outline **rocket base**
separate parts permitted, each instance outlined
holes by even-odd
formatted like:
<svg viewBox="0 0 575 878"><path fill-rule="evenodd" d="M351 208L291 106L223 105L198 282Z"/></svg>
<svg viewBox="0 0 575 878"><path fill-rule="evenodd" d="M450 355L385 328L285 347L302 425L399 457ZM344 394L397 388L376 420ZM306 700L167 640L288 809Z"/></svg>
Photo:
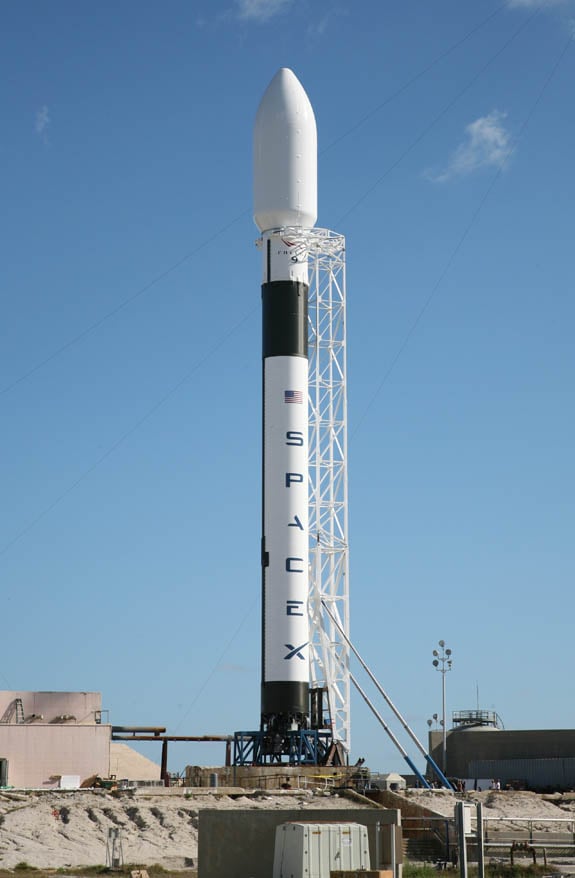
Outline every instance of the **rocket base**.
<svg viewBox="0 0 575 878"><path fill-rule="evenodd" d="M244 731L234 733L234 744L233 765L270 765L274 764L295 765L345 765L345 755L333 739L331 731L325 730L300 729L282 734L276 733L272 735L264 731Z"/></svg>
<svg viewBox="0 0 575 878"><path fill-rule="evenodd" d="M307 684L283 684L274 683L262 685L262 708L268 710L276 707L277 713L262 713L260 730L236 732L234 736L233 765L268 765L275 764L292 765L343 766L348 764L347 754L341 743L334 740L326 687L309 688ZM296 708L292 713L285 713L286 704Z"/></svg>
<svg viewBox="0 0 575 878"><path fill-rule="evenodd" d="M280 681L262 683L261 692L261 727L282 730L290 730L309 727L309 684L305 682Z"/></svg>

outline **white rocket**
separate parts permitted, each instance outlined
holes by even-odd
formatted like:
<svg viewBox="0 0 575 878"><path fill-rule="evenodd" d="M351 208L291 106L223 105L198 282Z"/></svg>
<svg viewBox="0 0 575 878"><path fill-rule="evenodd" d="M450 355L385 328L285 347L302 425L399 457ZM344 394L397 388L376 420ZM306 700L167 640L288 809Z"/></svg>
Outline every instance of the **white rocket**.
<svg viewBox="0 0 575 878"><path fill-rule="evenodd" d="M317 216L317 132L313 110L303 87L291 70L280 68L261 99L254 127L254 219L262 235L263 269L262 294L263 324L263 503L262 526L262 672L261 727L278 744L289 731L305 728L309 725L309 626L307 609L309 576L308 489L308 278L307 250L301 240L301 230L314 227Z"/></svg>

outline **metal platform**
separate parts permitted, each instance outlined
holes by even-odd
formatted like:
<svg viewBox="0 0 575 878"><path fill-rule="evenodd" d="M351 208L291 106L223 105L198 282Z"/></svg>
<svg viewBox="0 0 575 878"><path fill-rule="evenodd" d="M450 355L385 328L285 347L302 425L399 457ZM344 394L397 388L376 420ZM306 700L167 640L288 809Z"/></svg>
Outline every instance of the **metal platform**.
<svg viewBox="0 0 575 878"><path fill-rule="evenodd" d="M305 730L296 730L287 733L283 736L273 737L262 731L241 731L234 734L233 764L242 766L249 765L271 765L276 764L299 765L320 765L325 763L328 751L332 743L331 731Z"/></svg>

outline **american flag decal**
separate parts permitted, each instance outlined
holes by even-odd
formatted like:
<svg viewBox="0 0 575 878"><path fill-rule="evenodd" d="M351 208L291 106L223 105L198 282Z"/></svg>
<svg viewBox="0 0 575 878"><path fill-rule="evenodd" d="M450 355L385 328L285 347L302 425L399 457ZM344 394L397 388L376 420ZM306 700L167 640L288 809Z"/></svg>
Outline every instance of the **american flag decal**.
<svg viewBox="0 0 575 878"><path fill-rule="evenodd" d="M288 403L303 404L303 396L301 391L293 390L284 390L284 402Z"/></svg>

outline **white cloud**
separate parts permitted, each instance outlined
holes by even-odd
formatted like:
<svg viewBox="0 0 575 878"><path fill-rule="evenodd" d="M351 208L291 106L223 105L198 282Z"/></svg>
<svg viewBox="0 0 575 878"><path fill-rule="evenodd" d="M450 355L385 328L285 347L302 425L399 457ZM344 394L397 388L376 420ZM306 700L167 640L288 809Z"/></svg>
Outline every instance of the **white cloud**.
<svg viewBox="0 0 575 878"><path fill-rule="evenodd" d="M48 108L45 104L36 112L35 123L35 127L36 133L45 139L47 129L51 121Z"/></svg>
<svg viewBox="0 0 575 878"><path fill-rule="evenodd" d="M243 20L249 20L262 23L267 21L275 16L284 12L292 5L293 0L236 0L238 8L238 17Z"/></svg>
<svg viewBox="0 0 575 878"><path fill-rule="evenodd" d="M331 15L329 11L328 13L316 22L308 24L307 34L314 35L323 36L327 28Z"/></svg>
<svg viewBox="0 0 575 878"><path fill-rule="evenodd" d="M323 36L327 30L328 26L331 25L332 21L335 17L347 14L345 10L336 6L329 8L319 20L310 22L307 29L307 34L310 36Z"/></svg>
<svg viewBox="0 0 575 878"><path fill-rule="evenodd" d="M455 150L451 156L446 168L439 173L427 171L426 176L434 182L445 182L454 178L466 176L481 168L492 167L502 168L511 152L511 136L502 123L507 114L495 110L486 116L479 118L466 126L464 139Z"/></svg>
<svg viewBox="0 0 575 878"><path fill-rule="evenodd" d="M557 6L565 3L569 0L507 0L508 6L512 8L524 8L529 9L531 8Z"/></svg>

